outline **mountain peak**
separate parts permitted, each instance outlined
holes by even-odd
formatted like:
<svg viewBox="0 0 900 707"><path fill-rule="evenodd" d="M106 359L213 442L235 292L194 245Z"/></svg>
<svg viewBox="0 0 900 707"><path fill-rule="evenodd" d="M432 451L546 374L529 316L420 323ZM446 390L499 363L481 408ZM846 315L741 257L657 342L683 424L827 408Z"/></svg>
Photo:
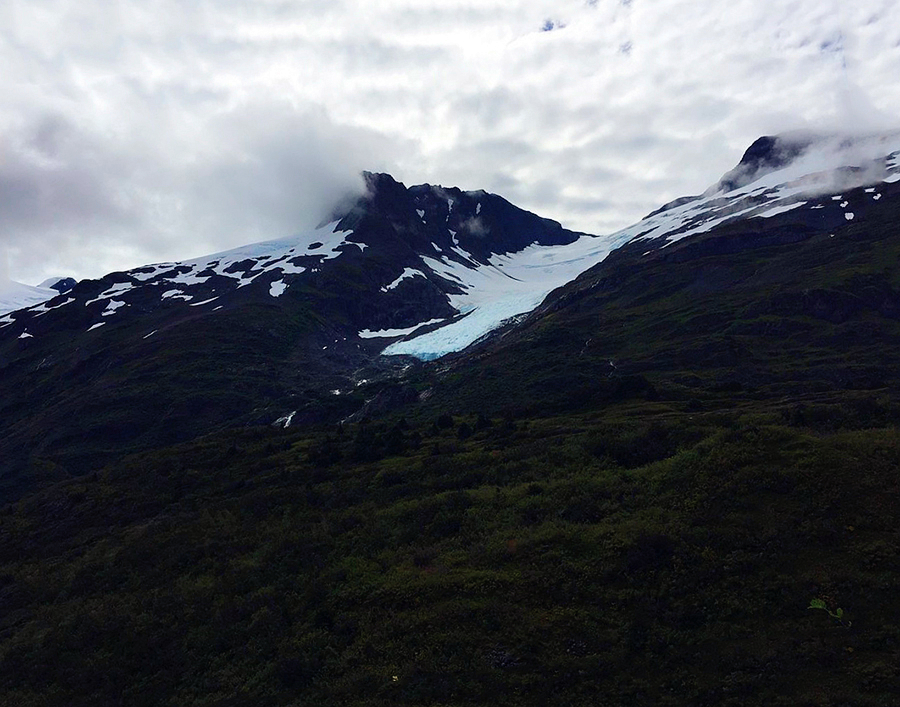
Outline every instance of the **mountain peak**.
<svg viewBox="0 0 900 707"><path fill-rule="evenodd" d="M37 286L40 288L52 289L61 294L64 294L72 289L77 283L74 278L68 277L57 276L46 279Z"/></svg>
<svg viewBox="0 0 900 707"><path fill-rule="evenodd" d="M875 182L884 176L878 168L884 166L886 160L900 148L900 132L891 132L867 134L819 133L808 131L795 131L783 134L763 136L754 141L745 152L737 166L724 175L718 182L705 192L703 196L726 193L741 189L774 172L790 168L796 175L786 175L785 181L817 173L837 172L847 170L866 173L863 181ZM860 186L864 182L860 181L851 186Z"/></svg>
<svg viewBox="0 0 900 707"><path fill-rule="evenodd" d="M737 166L722 177L707 193L729 192L747 185L768 173L784 168L800 156L818 140L812 133L791 133L786 135L763 136L754 141L745 152Z"/></svg>
<svg viewBox="0 0 900 707"><path fill-rule="evenodd" d="M803 224L803 234L818 232L832 233L841 226L864 219L869 210L884 197L889 197L887 187L900 181L900 132L868 134L858 134L795 132L758 138L744 153L739 164L701 195L684 197L672 201L648 215L640 222L613 235L614 243L657 241L662 248L675 241L708 232L723 224L758 219L757 226L774 218ZM645 244L636 247L647 250Z"/></svg>
<svg viewBox="0 0 900 707"><path fill-rule="evenodd" d="M363 171L362 176L367 189L368 195L374 195L383 192L388 192L400 189L405 189L404 185L396 180L392 175L386 173Z"/></svg>

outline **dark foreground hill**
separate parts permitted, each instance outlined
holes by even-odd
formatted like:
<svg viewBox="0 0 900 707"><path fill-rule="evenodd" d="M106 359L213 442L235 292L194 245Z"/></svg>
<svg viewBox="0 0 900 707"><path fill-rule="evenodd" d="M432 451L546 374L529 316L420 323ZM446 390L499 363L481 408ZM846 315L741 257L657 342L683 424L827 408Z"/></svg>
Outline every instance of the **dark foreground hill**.
<svg viewBox="0 0 900 707"><path fill-rule="evenodd" d="M32 493L0 510L0 703L20 705L633 705L887 707L900 703L900 610L895 599L900 557L900 450L898 387L900 248L895 182L816 196L781 214L734 220L671 242L635 240L552 296L526 320L466 352L358 388L367 405L346 425L248 427L142 451ZM780 166L753 153L756 169Z"/></svg>
<svg viewBox="0 0 900 707"><path fill-rule="evenodd" d="M136 456L81 479L59 484L6 508L0 517L0 702L13 705L535 705L894 705L899 698L900 616L896 603L896 578L900 565L897 406L892 397L871 393L843 395L799 408L762 400L698 408L692 401L634 399L583 407L581 412L502 419L472 415L354 425L317 434L270 428L233 432Z"/></svg>

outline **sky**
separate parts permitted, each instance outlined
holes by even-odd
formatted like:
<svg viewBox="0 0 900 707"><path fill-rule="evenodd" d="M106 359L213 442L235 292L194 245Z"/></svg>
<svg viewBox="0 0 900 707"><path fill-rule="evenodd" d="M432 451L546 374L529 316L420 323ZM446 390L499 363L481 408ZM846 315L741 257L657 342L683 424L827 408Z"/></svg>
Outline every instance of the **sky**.
<svg viewBox="0 0 900 707"><path fill-rule="evenodd" d="M181 260L261 240L283 237L316 226L340 197L362 188L360 171L387 171L408 185L423 183L487 190L574 230L605 234L629 225L673 197L702 192L735 164L755 137L796 129L871 131L900 126L900 4L893 0L586 0L242 0L3 0L0 17L0 277L33 284L53 275L93 277L151 262Z"/></svg>

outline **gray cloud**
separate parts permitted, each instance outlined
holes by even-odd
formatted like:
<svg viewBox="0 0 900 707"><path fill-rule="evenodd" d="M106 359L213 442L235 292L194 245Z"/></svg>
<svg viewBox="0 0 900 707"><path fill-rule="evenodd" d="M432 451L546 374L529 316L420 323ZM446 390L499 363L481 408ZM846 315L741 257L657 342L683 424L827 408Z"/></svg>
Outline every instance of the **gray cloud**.
<svg viewBox="0 0 900 707"><path fill-rule="evenodd" d="M7 232L44 230L62 222L88 226L94 223L134 224L135 216L119 185L122 180L127 181L127 169L96 136L86 135L60 115L44 115L16 135L8 136L8 144L0 170L0 228Z"/></svg>
<svg viewBox="0 0 900 707"><path fill-rule="evenodd" d="M300 110L281 102L257 103L212 117L195 130L176 136L162 115L158 129L149 129L129 147L84 130L55 115L40 118L14 135L9 135L0 168L0 233L18 269L65 272L77 267L94 276L147 260L184 257L313 228L342 196L364 189L359 174L364 167L390 169L391 141L371 130L336 125L322 109Z"/></svg>
<svg viewBox="0 0 900 707"><path fill-rule="evenodd" d="M363 192L362 169L391 170L390 155L397 149L391 141L371 130L335 125L321 109L298 112L285 103L249 106L217 118L208 126L213 153L193 169L187 171L183 207L207 238L226 233L226 245L235 245L315 227L344 196Z"/></svg>

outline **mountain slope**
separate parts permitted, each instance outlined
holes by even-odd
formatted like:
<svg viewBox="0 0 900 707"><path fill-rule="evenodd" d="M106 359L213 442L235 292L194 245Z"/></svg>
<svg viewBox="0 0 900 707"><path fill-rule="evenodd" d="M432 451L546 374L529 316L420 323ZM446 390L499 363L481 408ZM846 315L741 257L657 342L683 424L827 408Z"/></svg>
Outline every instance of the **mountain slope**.
<svg viewBox="0 0 900 707"><path fill-rule="evenodd" d="M357 386L407 363L377 357L378 352L404 334L464 321L466 332L453 334L459 348L508 317L534 307L546 292L572 278L572 248L587 267L606 252L605 241L563 229L559 224L521 210L494 195L424 185L408 189L386 175L369 174L369 192L316 231L181 262L155 264L85 282L33 308L11 312L0 320L0 469L9 489L34 476L52 478L88 470L123 451L179 441L225 426L283 421L293 424L342 419L364 404Z"/></svg>
<svg viewBox="0 0 900 707"><path fill-rule="evenodd" d="M617 243L633 242L635 249L639 244L651 249L661 248L683 239L707 233L722 225L754 219L775 219L776 224L790 224L793 230L822 232L837 228L878 206L881 195L877 186L893 184L900 180L900 133L857 137L804 134L762 137L749 147L737 166L700 196L682 198L655 211L640 222L614 235ZM844 192L854 193L853 201L844 198ZM861 186L870 188L861 192L857 191ZM789 213L787 220L778 217Z"/></svg>
<svg viewBox="0 0 900 707"><path fill-rule="evenodd" d="M96 329L126 319L135 307L141 312L182 302L211 312L246 298L234 294L250 286L276 299L292 288L312 290L305 298L321 301L320 292L345 307L341 312L322 312L356 336L391 340L422 327L464 329L469 333L450 337L464 341L453 348L420 351L426 357L461 348L509 317L529 311L549 292L599 260L609 251L606 240L564 230L556 223L522 211L494 195L423 185L407 189L387 175L367 175L370 192L342 216L314 231L279 240L254 244L188 261L155 264L107 276L100 281L106 288L85 284L67 300L59 300L35 312L5 318L0 324L33 336L55 329L57 320L69 319L71 310L86 306L93 315L90 326ZM33 315L45 315L49 308L64 309L38 322ZM350 299L347 288L362 296ZM35 331L28 331L29 319Z"/></svg>
<svg viewBox="0 0 900 707"><path fill-rule="evenodd" d="M761 177L726 192L719 186L704 195L662 210L612 238L625 242L604 261L551 295L526 321L465 359L456 359L445 379L448 391L434 396L435 403L467 409L482 398L490 409L570 409L572 405L601 405L609 396L668 394L682 400L732 405L751 398L789 396L796 404L821 397L837 400L849 390L898 391L896 351L900 350L900 230L900 188L895 143L875 140L877 151L891 150L880 158L860 160L854 165L806 173L807 166L794 162L764 169ZM806 164L824 165L815 154ZM837 180L844 186L837 194L832 189Z"/></svg>

